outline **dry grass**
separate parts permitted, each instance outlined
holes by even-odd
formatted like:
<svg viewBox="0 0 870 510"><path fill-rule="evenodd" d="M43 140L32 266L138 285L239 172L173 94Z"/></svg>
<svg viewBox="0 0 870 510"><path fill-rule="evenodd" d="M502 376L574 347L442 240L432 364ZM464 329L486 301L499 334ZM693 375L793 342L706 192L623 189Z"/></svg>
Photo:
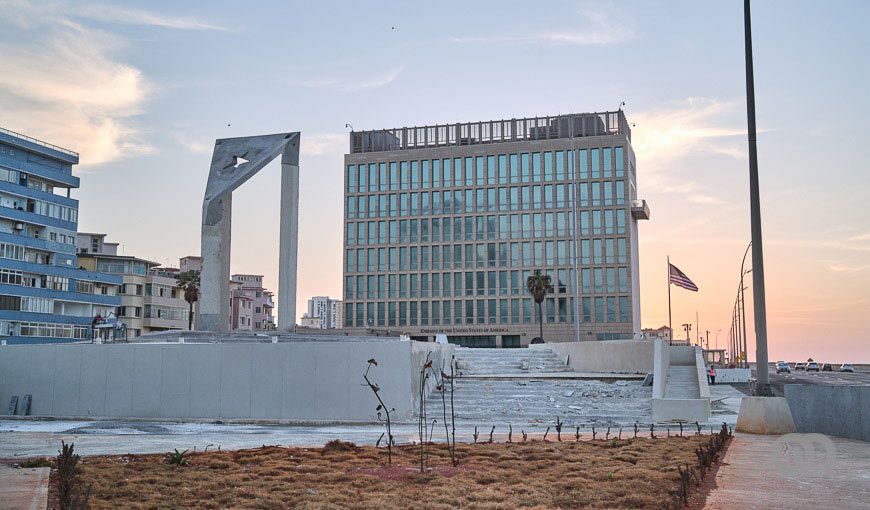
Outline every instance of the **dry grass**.
<svg viewBox="0 0 870 510"><path fill-rule="evenodd" d="M395 448L393 468L386 467L386 450L337 443L325 449L268 447L251 450L192 454L189 467L175 467L163 463L163 455L91 456L80 461L82 482L93 485L92 509L143 508L248 508L257 509L280 508L493 508L661 508L667 506L678 486L677 464L696 464L694 449L710 436L695 436L652 439L643 438L606 443L602 441L457 444L460 467L452 469L445 445L432 445L430 456L431 471L421 474L415 464L419 459L419 447L405 446Z"/></svg>

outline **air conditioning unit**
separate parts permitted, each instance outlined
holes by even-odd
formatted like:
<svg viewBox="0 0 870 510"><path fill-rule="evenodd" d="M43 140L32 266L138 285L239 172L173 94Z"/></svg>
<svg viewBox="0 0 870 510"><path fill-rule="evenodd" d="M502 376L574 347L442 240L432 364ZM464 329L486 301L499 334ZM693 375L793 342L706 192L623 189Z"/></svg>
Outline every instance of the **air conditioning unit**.
<svg viewBox="0 0 870 510"><path fill-rule="evenodd" d="M24 229L24 225L21 223L16 223L13 229L19 231Z"/></svg>

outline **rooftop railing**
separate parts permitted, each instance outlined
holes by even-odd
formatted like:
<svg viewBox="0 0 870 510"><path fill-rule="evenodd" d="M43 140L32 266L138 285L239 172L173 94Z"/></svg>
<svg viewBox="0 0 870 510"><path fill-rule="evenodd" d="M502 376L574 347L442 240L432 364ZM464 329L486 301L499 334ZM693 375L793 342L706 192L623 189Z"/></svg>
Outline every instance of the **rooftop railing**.
<svg viewBox="0 0 870 510"><path fill-rule="evenodd" d="M64 153L75 157L79 157L78 153L73 151L47 142L16 132L0 127L0 132L32 143Z"/></svg>
<svg viewBox="0 0 870 510"><path fill-rule="evenodd" d="M350 153L361 153L457 146L465 146L498 143L623 134L630 140L631 132L623 110L613 112L570 114L554 116L451 124L416 127L405 127L379 130L361 131L351 131L350 136Z"/></svg>

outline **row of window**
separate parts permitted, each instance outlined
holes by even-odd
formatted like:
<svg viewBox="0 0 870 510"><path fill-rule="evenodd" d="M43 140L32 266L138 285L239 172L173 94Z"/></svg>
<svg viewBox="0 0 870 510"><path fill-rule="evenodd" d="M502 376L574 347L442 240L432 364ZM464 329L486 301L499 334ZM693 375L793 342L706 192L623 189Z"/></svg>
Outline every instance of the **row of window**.
<svg viewBox="0 0 870 510"><path fill-rule="evenodd" d="M523 299L481 299L430 301L345 303L344 323L346 327L415 326L462 324L532 324L536 322L537 305L531 298ZM631 304L628 296L581 298L581 318L583 323L631 323ZM542 303L544 323L571 323L573 299L566 297L546 298Z"/></svg>
<svg viewBox="0 0 870 510"><path fill-rule="evenodd" d="M537 238L542 237L565 237L573 235L571 212L479 216L400 220L389 220L346 223L346 246L373 244L387 244L468 240ZM578 211L581 236L623 234L626 230L626 210L608 210Z"/></svg>
<svg viewBox="0 0 870 510"><path fill-rule="evenodd" d="M22 285L28 287L44 288L52 290L67 291L69 287L69 278L47 275L37 276L24 273L20 271L4 269L0 269L0 284Z"/></svg>
<svg viewBox="0 0 870 510"><path fill-rule="evenodd" d="M345 255L345 273L352 273L418 270L433 270L457 268L534 267L572 264L575 260L573 242L566 240L505 243L488 243L400 247L347 249ZM598 239L581 239L579 263L583 265L626 263L629 257L626 237Z"/></svg>
<svg viewBox="0 0 870 510"><path fill-rule="evenodd" d="M57 204L40 200L6 195L0 195L0 206L9 208L21 211L25 211L65 221L76 222L78 210L74 208Z"/></svg>
<svg viewBox="0 0 870 510"><path fill-rule="evenodd" d="M573 176L574 164L578 164L578 179L621 177L624 175L624 152L622 147L608 148L583 149L575 151L555 151L439 159L372 163L346 166L346 188L348 192L383 191L498 184L560 181Z"/></svg>
<svg viewBox="0 0 870 510"><path fill-rule="evenodd" d="M569 185L554 185L501 188L481 188L464 190L358 195L347 196L346 215L349 219L362 218L419 216L459 214L463 213L573 208L573 197ZM578 184L578 206L583 207L593 207L622 205L626 204L626 193L625 180Z"/></svg>
<svg viewBox="0 0 870 510"><path fill-rule="evenodd" d="M183 308L154 305L145 305L145 318L153 318L171 320L186 320L188 317L188 310Z"/></svg>
<svg viewBox="0 0 870 510"><path fill-rule="evenodd" d="M88 326L65 324L44 323L30 322L23 322L16 324L4 321L0 323L0 334L29 337L41 337L83 340L89 338L89 330Z"/></svg>
<svg viewBox="0 0 870 510"><path fill-rule="evenodd" d="M345 299L403 298L464 296L505 295L517 296L526 294L525 283L532 272L527 271L472 271L448 273L415 273L390 275L346 276L344 284ZM628 267L610 267L608 268L580 268L580 289L583 294L626 293L630 291ZM562 294L572 292L574 270L567 268L543 270L551 276L553 288L551 293Z"/></svg>

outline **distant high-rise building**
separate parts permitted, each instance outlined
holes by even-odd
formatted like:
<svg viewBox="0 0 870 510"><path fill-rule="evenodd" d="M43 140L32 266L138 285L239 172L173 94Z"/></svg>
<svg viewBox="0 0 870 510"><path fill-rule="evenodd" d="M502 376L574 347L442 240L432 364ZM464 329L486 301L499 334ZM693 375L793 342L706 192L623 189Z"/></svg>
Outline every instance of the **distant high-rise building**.
<svg viewBox="0 0 870 510"><path fill-rule="evenodd" d="M350 132L350 151L345 157L344 274L344 326L361 332L376 329L406 333L419 340L432 340L436 334L446 334L450 342L468 346L515 347L527 345L538 333L537 307L525 284L536 269L551 277L552 289L543 302L544 339L554 341L595 340L641 338L638 266L638 220L650 218L646 202L637 198L636 168L629 124L621 111Z"/></svg>
<svg viewBox="0 0 870 510"><path fill-rule="evenodd" d="M308 313L302 317L302 324L309 327L316 327L322 329L331 329L340 328L342 323L341 314L342 309L340 300L335 300L326 296L316 296L308 300Z"/></svg>
<svg viewBox="0 0 870 510"><path fill-rule="evenodd" d="M79 178L72 174L72 166L79 162L78 153L29 137L0 128L0 339L10 344L82 341L92 339L96 317L105 317L114 312L121 299L115 294L122 277L100 272L81 270L76 254L76 239L79 202L71 197L71 190L79 187Z"/></svg>

